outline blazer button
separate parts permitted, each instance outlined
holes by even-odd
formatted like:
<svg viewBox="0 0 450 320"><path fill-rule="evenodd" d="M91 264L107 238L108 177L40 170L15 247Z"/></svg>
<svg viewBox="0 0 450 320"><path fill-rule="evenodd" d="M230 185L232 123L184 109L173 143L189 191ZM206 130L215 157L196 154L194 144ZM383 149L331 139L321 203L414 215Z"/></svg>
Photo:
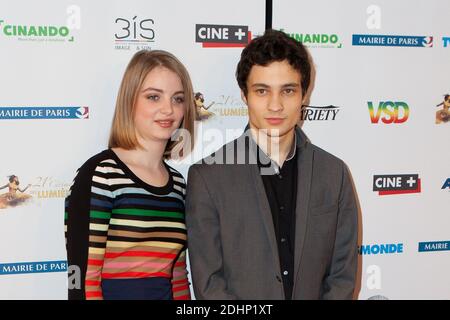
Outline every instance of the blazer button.
<svg viewBox="0 0 450 320"><path fill-rule="evenodd" d="M282 282L281 277L277 275L276 278L278 281L278 282Z"/></svg>

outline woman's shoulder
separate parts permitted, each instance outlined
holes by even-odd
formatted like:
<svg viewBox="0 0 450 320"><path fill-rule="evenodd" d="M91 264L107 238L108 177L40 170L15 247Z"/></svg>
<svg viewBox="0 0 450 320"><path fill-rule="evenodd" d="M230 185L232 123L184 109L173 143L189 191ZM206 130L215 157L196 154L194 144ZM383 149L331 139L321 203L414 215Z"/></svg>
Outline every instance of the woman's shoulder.
<svg viewBox="0 0 450 320"><path fill-rule="evenodd" d="M102 166L104 166L108 164L112 164L112 165L116 164L115 160L112 153L111 149L106 149L94 155L87 160L81 165L77 171L77 175L83 175L92 176L94 173L97 167Z"/></svg>

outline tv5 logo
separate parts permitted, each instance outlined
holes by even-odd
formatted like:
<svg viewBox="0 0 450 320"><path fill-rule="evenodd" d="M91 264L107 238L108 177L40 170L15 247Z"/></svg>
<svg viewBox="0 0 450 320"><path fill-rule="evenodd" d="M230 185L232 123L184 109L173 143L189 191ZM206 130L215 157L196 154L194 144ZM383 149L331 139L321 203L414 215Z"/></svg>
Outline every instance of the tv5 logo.
<svg viewBox="0 0 450 320"><path fill-rule="evenodd" d="M409 106L404 102L383 101L379 102L377 107L373 102L368 101L368 106L370 117L371 123L378 124L380 120L385 124L389 124L393 123L398 124L403 123L407 121L409 117Z"/></svg>

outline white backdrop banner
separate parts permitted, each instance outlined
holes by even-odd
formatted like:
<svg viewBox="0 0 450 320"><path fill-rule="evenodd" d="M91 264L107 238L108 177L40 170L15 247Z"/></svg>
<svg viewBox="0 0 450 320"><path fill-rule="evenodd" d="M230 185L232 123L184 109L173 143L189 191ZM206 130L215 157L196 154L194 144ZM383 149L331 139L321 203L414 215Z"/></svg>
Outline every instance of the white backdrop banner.
<svg viewBox="0 0 450 320"><path fill-rule="evenodd" d="M360 299L450 299L450 278L448 272L450 265L450 172L449 168L450 152L448 139L450 127L450 83L447 78L450 67L450 23L447 17L450 10L450 2L437 0L429 1L374 1L366 0L334 1L328 0L306 1L276 0L273 9L273 28L285 32L308 47L313 58L316 72L314 87L308 106L304 108L304 131L315 144L342 158L350 167L358 193L361 210L360 268L361 280Z"/></svg>
<svg viewBox="0 0 450 320"><path fill-rule="evenodd" d="M0 194L0 299L67 299L66 255L64 243L64 200L77 168L92 155L106 148L117 93L123 73L133 54L140 49L163 49L174 53L186 66L191 74L195 91L203 95L204 105L199 105L201 120L196 123L200 138L204 129L215 128L205 142L199 141L192 157L175 165L185 176L190 163L213 151L242 132L246 122L246 112L234 76L236 65L243 47L254 36L264 31L265 0L219 2L203 0L190 1L176 0L124 1L52 0L34 1L17 0L0 2L0 91L0 134L3 138L0 171ZM13 200L8 193L9 180L17 176L19 187ZM222 133L227 129L238 129L228 137Z"/></svg>

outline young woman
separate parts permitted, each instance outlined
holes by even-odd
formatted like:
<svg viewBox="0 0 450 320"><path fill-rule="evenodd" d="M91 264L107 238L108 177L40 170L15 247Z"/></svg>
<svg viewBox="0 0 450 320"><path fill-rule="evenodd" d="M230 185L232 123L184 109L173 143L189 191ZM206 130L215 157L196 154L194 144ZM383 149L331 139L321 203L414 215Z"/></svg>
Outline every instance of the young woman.
<svg viewBox="0 0 450 320"><path fill-rule="evenodd" d="M184 148L183 141L175 141L171 138L178 129L184 129L193 136L195 109L192 85L188 72L178 59L167 51L137 51L126 69L119 91L110 135L109 148L91 158L79 169L66 202L65 229L69 272L69 299L190 299L185 259L186 233L184 212L185 182L181 174L164 162L169 159L174 150L183 149L185 155L192 147Z"/></svg>

